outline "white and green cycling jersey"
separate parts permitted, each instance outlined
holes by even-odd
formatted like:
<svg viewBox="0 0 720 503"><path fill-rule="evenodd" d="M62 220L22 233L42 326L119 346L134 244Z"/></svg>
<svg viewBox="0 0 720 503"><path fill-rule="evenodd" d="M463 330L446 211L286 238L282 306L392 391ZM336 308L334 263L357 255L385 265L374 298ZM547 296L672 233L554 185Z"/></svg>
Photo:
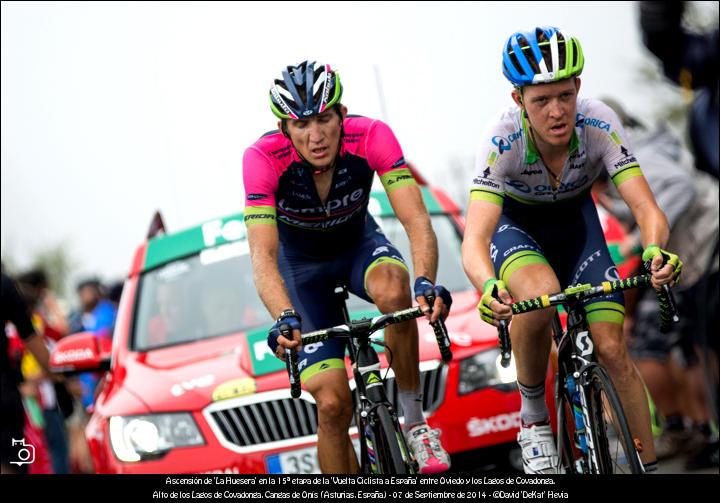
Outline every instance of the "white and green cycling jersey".
<svg viewBox="0 0 720 503"><path fill-rule="evenodd" d="M539 153L528 134L528 123L519 106L508 109L492 125L482 142L476 161L476 170L471 189L471 200L485 200L502 206L505 196L527 204L544 204L570 199L587 191L604 168L616 186L633 177L642 175L639 164L632 152L625 133L616 114L606 105L600 101L591 99L578 99L576 120L569 147L569 154L562 171L559 186L554 187Z"/></svg>

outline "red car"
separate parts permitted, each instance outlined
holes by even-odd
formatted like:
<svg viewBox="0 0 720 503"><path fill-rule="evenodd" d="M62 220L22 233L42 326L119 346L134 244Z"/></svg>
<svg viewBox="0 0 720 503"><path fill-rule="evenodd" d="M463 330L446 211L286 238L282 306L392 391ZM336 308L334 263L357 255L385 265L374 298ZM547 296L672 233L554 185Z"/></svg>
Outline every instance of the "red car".
<svg viewBox="0 0 720 503"><path fill-rule="evenodd" d="M174 233L151 237L137 248L121 300L111 348L92 334L79 334L62 339L51 357L53 366L69 371L97 369L103 372L86 434L97 473L306 473L318 471L316 452L316 406L307 391L297 400L291 399L285 366L266 348L266 332L272 322L255 290L242 215L237 214ZM440 190L422 186L422 191L440 245L439 279L453 293L454 303L447 322L454 358L448 366L442 364L431 328L420 320L420 361L425 410L429 424L441 430L443 446L452 454L454 469L467 469L477 464L522 466L516 442L520 402L512 364L508 371L500 366L496 330L480 320L476 307L480 297L462 271L460 252L463 224L458 207ZM410 257L406 234L393 213L385 192L374 192L369 207L387 235L406 257ZM374 307L352 296L349 306L354 319L373 311ZM392 398L396 391L391 371L386 385ZM552 403L550 385L547 400Z"/></svg>

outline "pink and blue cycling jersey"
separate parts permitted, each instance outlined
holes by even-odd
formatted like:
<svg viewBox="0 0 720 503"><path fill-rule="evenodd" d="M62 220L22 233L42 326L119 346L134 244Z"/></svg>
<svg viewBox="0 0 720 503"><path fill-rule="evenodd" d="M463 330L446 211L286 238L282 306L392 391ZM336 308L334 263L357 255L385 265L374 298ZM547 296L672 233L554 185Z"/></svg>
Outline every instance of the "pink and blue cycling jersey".
<svg viewBox="0 0 720 503"><path fill-rule="evenodd" d="M260 224L277 225L281 243L285 249L299 254L320 257L336 254L338 250L351 248L362 239L369 216L367 210L374 172L377 172L383 185L388 192L400 187L416 184L405 161L399 144L391 129L381 121L358 116L348 116L344 122L344 133L328 197L323 203L318 195L312 173L299 157L290 140L279 131L268 132L246 150L243 159L243 173L245 196L244 220L248 227Z"/></svg>

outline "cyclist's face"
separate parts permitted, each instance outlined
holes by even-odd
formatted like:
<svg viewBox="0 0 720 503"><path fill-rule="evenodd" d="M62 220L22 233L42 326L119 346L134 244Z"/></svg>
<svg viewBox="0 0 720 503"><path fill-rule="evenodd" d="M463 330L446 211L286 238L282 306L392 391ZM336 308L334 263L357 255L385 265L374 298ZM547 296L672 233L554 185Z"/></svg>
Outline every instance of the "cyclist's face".
<svg viewBox="0 0 720 503"><path fill-rule="evenodd" d="M551 83L526 86L521 97L517 91L513 91L513 98L519 106L525 109L536 139L555 147L565 146L569 144L575 124L577 97L580 86L580 78L573 78Z"/></svg>
<svg viewBox="0 0 720 503"><path fill-rule="evenodd" d="M323 168L333 163L338 152L342 121L335 110L330 109L308 119L287 120L287 131L298 153L313 166L317 168ZM347 113L347 108L342 106L340 111L344 120Z"/></svg>

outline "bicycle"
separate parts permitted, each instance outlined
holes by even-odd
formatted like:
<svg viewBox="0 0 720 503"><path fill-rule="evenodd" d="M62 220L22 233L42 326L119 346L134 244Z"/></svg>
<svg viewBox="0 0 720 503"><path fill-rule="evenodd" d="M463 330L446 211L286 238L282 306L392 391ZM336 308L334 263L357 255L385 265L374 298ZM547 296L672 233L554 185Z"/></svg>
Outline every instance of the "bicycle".
<svg viewBox="0 0 720 503"><path fill-rule="evenodd" d="M416 462L412 459L393 404L388 399L384 386L379 358L371 344L387 347L384 342L371 338L372 334L390 325L412 320L425 315L420 306L385 314L368 319L350 321L345 301L348 297L347 288L340 284L335 291L342 308L345 323L337 326L302 334L303 346L339 337L348 339L348 350L352 366L355 385L355 423L358 429L360 446L360 466L362 474L417 474ZM297 352L285 348L286 366L289 375L292 398L298 398L301 394L299 374L297 366ZM441 319L432 324L443 361L448 363L452 358L447 330ZM281 334L290 339L289 327L280 326ZM393 361L391 352L388 365ZM434 299L429 297L430 306Z"/></svg>
<svg viewBox="0 0 720 503"><path fill-rule="evenodd" d="M559 472L584 474L645 473L639 455L641 444L632 437L618 394L605 368L597 361L584 307L581 302L591 298L650 285L650 275L641 275L622 280L603 282L599 285L582 284L570 287L561 292L514 303L510 306L514 314L521 314L561 304L567 312L567 330L563 330L556 310L552 326L558 353L558 369L555 378L555 399L557 414L557 451L560 459ZM665 285L658 295L661 308L661 330L667 331L671 322L679 321L670 289ZM498 329L502 366L507 367L510 361L511 344L506 320L502 320Z"/></svg>

